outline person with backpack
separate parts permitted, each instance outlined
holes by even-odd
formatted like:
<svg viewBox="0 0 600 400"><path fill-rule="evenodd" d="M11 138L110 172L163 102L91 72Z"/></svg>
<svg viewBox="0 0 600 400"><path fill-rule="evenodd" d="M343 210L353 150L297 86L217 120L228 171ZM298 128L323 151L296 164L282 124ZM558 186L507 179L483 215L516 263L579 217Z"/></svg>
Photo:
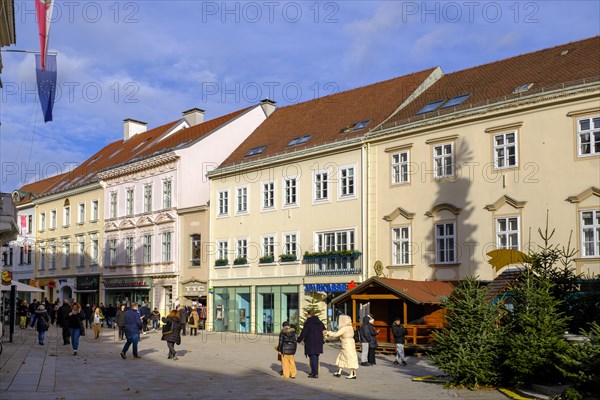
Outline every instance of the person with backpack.
<svg viewBox="0 0 600 400"><path fill-rule="evenodd" d="M406 366L407 364L405 360L404 347L407 331L405 327L401 323L400 318L396 318L392 325L392 332L396 346L396 352L394 364L399 365L401 361L403 366Z"/></svg>
<svg viewBox="0 0 600 400"><path fill-rule="evenodd" d="M282 377L286 379L290 378L295 379L297 371L294 356L297 349L297 340L295 328L290 327L289 323L287 321L282 324L282 329L279 335L279 342L277 350L281 358L282 368Z"/></svg>
<svg viewBox="0 0 600 400"><path fill-rule="evenodd" d="M44 304L40 304L35 312L37 316L36 321L36 329L38 332L38 341L40 345L44 345L45 335L49 328L50 319L47 312Z"/></svg>

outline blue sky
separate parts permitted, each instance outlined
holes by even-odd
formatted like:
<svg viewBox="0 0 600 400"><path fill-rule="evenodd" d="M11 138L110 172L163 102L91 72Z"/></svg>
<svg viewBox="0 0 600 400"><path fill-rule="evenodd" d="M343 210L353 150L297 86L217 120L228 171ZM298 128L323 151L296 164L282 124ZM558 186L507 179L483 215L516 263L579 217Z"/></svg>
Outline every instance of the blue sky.
<svg viewBox="0 0 600 400"><path fill-rule="evenodd" d="M395 1L198 1L157 0L131 1L102 0L60 2L56 4L49 46L51 51L58 51L58 73L60 97L55 105L53 122L45 124L35 93L35 63L32 55L4 53L3 89L0 93L0 155L1 161L0 192L10 191L24 184L72 168L105 145L122 137L122 119L132 118L148 122L150 128L179 118L182 111L195 107L204 108L208 119L254 104L267 96L283 106L440 65L445 73L600 34L600 1L453 1L447 2ZM33 0L16 1L17 49L39 50Z"/></svg>

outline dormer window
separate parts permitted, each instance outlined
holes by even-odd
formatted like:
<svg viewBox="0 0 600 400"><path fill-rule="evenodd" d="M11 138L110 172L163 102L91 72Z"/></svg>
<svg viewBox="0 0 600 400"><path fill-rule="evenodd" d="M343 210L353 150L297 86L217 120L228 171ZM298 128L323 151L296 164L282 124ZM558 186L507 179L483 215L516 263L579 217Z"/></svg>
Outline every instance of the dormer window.
<svg viewBox="0 0 600 400"><path fill-rule="evenodd" d="M532 83L528 83L526 84L520 85L516 87L513 91L514 94L516 94L528 91L534 84Z"/></svg>
<svg viewBox="0 0 600 400"><path fill-rule="evenodd" d="M441 109L457 106L463 103L466 99L470 97L471 93L467 93L469 94L466 94L454 97L449 100L444 104L441 107Z"/></svg>
<svg viewBox="0 0 600 400"><path fill-rule="evenodd" d="M287 147L289 147L299 145L307 142L312 136L313 135L305 135L307 136L298 137L293 139L288 143Z"/></svg>
<svg viewBox="0 0 600 400"><path fill-rule="evenodd" d="M441 100L430 103L426 105L415 114L418 115L426 113L433 111L439 107L443 102L444 104L445 99L443 100Z"/></svg>
<svg viewBox="0 0 600 400"><path fill-rule="evenodd" d="M346 127L341 130L341 133L348 133L355 132L361 130L365 128L369 125L370 121L371 120L362 120L364 121L357 122Z"/></svg>
<svg viewBox="0 0 600 400"><path fill-rule="evenodd" d="M246 153L245 157L253 156L261 153L265 150L267 146L262 146L260 147L254 148L250 150Z"/></svg>

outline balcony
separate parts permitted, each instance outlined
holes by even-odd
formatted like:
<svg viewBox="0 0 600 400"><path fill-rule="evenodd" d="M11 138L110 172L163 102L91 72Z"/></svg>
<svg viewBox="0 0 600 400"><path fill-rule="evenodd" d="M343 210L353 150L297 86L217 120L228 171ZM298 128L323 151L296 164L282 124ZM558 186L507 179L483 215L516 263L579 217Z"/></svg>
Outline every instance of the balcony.
<svg viewBox="0 0 600 400"><path fill-rule="evenodd" d="M360 252L336 252L329 254L305 254L303 261L306 266L306 275L309 276L336 275L351 275L362 274L362 256Z"/></svg>

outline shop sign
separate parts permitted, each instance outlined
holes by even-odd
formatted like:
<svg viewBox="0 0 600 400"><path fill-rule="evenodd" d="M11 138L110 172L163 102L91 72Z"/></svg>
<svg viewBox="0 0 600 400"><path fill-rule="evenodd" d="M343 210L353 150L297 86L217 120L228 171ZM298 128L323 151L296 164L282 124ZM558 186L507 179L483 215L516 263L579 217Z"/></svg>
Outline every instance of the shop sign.
<svg viewBox="0 0 600 400"><path fill-rule="evenodd" d="M331 283L327 284L305 284L305 292L318 292L333 293L346 292L348 284L344 283Z"/></svg>
<svg viewBox="0 0 600 400"><path fill-rule="evenodd" d="M76 289L79 290L97 290L98 288L99 276L95 275L93 276L87 276L77 277L76 285Z"/></svg>
<svg viewBox="0 0 600 400"><path fill-rule="evenodd" d="M7 285L5 286L11 285L13 277L13 273L12 270L7 269L3 269L1 273L1 281L2 285Z"/></svg>
<svg viewBox="0 0 600 400"><path fill-rule="evenodd" d="M202 283L196 282L189 282L191 283L183 284L183 295L189 297L196 297L205 296L206 294L206 285Z"/></svg>
<svg viewBox="0 0 600 400"><path fill-rule="evenodd" d="M104 279L104 288L117 288L148 287L150 286L146 280L142 279L138 279L132 278L128 279L122 278L124 279Z"/></svg>

